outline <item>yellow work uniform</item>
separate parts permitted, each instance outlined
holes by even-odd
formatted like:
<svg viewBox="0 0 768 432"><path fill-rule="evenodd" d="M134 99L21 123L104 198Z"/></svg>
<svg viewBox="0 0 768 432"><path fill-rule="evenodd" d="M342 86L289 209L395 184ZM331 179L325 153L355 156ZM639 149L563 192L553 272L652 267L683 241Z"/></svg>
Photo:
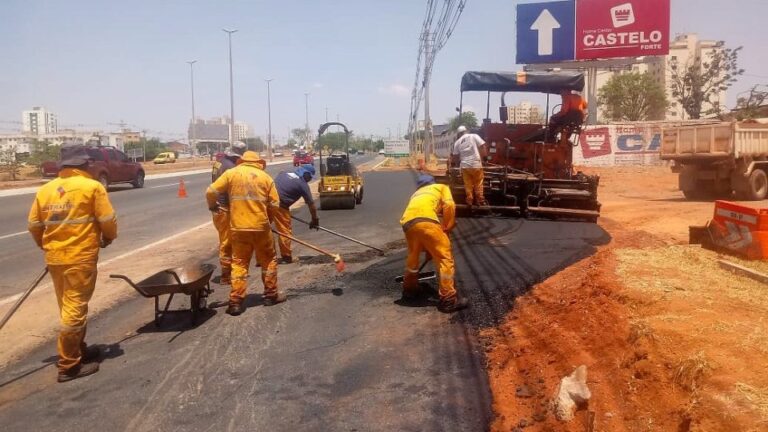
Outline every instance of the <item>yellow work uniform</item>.
<svg viewBox="0 0 768 432"><path fill-rule="evenodd" d="M416 292L419 288L418 283L419 259L422 251L426 251L433 259L440 275L439 286L440 301L447 302L456 298L456 291L454 285L454 262L452 254L450 240L447 234L455 225L455 205L450 190L447 185L437 184L431 184L420 188L413 194L400 222L405 234L408 250L403 287L404 292ZM442 223L439 216L442 212Z"/></svg>
<svg viewBox="0 0 768 432"><path fill-rule="evenodd" d="M482 168L461 168L461 173L465 189L466 203L471 206L475 203L478 205L484 205L486 204L484 196L483 184L484 180L484 172Z"/></svg>
<svg viewBox="0 0 768 432"><path fill-rule="evenodd" d="M222 271L222 279L229 278L231 273L232 259L232 249L230 227L229 209L225 208L220 208L215 211L212 214L213 225L217 231L219 240L219 258Z"/></svg>
<svg viewBox="0 0 768 432"><path fill-rule="evenodd" d="M45 250L45 260L52 278L60 311L61 328L58 336L59 370L64 372L79 365L85 344L88 303L94 291L97 272L96 267L101 239L111 241L117 237L117 227L116 216L105 189L100 183L92 179L87 172L73 168L64 168L59 172L59 177L42 186L37 193L28 216L29 230L38 246Z"/></svg>
<svg viewBox="0 0 768 432"><path fill-rule="evenodd" d="M292 235L292 222L290 210L280 207L276 210L274 221L275 227L278 232ZM291 241L290 239L282 235L278 235L278 243L281 256L286 257L292 257Z"/></svg>
<svg viewBox="0 0 768 432"><path fill-rule="evenodd" d="M255 252L257 261L261 267L265 298L273 298L277 296L277 263L270 223L273 219L280 201L272 178L260 168L264 165L253 162L243 162L235 168L228 170L209 187L206 193L208 206L213 207L219 194L227 193L230 201L229 213L232 248L232 278L230 296L230 302L241 303L245 297L251 257Z"/></svg>

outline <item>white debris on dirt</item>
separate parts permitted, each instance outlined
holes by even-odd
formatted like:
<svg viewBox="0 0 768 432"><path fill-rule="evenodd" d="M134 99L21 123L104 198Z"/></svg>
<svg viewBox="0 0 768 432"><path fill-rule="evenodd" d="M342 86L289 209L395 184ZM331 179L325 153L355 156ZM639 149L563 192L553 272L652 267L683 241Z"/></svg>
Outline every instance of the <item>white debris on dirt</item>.
<svg viewBox="0 0 768 432"><path fill-rule="evenodd" d="M555 393L552 405L553 410L557 419L561 421L571 421L577 408L584 407L592 396L586 382L587 378L587 366L581 365L570 375L563 378L560 383Z"/></svg>

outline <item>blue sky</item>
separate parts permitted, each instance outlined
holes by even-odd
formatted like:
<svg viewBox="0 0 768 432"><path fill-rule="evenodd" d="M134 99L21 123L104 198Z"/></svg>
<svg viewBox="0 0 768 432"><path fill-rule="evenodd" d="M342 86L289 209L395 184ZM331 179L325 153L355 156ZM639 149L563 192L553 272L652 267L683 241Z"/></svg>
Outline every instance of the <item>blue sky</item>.
<svg viewBox="0 0 768 432"><path fill-rule="evenodd" d="M229 114L227 39L222 27L239 29L233 37L236 119L248 122L258 136L267 134L266 78L272 78L272 133L284 137L290 128L304 126L304 91L310 92L310 125L314 130L324 119L327 105L330 120L338 117L357 133L385 135L407 127L418 40L426 0L224 1L38 1L4 0L0 6L0 123L0 133L19 127L7 121L20 121L21 111L40 104L58 113L61 125L92 125L103 128L121 121L164 134L165 138L184 137L190 116L189 67L185 61L195 59L196 115L206 117ZM457 104L460 75L467 70L518 70L515 60L515 0L470 0L454 34L436 60L432 84L432 110L435 124L446 120ZM672 0L672 33L697 32L703 38L725 40L729 46L744 45L741 64L748 72L728 95L732 105L737 93L759 83L768 84L768 52L765 48L764 21L768 13L767 0ZM477 95L464 102L478 110L484 110L485 101Z"/></svg>

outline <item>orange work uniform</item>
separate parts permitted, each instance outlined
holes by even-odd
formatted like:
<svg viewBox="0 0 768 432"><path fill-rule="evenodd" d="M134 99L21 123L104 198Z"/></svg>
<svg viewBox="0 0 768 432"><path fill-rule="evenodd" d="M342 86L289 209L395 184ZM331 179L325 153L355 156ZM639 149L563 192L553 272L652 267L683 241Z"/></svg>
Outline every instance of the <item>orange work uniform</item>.
<svg viewBox="0 0 768 432"><path fill-rule="evenodd" d="M212 213L212 220L219 237L219 259L222 273L220 283L225 284L230 284L232 260L232 252L230 228L229 213L229 200L226 194L220 194L217 198L218 207ZM212 171L212 182L214 182L226 171L236 166L236 160L232 160L231 156L225 156L213 164Z"/></svg>
<svg viewBox="0 0 768 432"><path fill-rule="evenodd" d="M58 366L60 372L65 372L79 365L86 346L85 341L88 305L95 289L98 256L101 240L112 241L117 237L117 227L116 216L105 189L98 181L93 180L87 172L74 168L64 168L59 172L59 177L42 186L37 193L28 216L28 228L38 246L45 250L45 260L52 278L59 308L61 325L57 345L59 355Z"/></svg>
<svg viewBox="0 0 768 432"><path fill-rule="evenodd" d="M278 293L277 276L277 263L272 233L270 224L274 219L279 203L279 198L272 178L262 169L263 164L248 158L245 154L240 165L227 171L208 188L206 195L208 206L213 208L219 194L228 193L229 203L229 214L232 249L232 277L230 295L230 303L241 304L245 296L251 258L255 253L257 261L261 267L265 299L275 299Z"/></svg>
<svg viewBox="0 0 768 432"><path fill-rule="evenodd" d="M448 303L455 300L457 295L454 284L454 261L452 253L450 240L447 233L451 231L455 225L455 204L448 186L440 184L430 184L420 188L411 196L410 201L400 221L406 236L408 252L403 287L404 293L416 293L419 289L418 281L419 259L422 251L426 251L434 260L440 276L439 283L439 294L441 302ZM441 213L443 217L441 222L439 217Z"/></svg>

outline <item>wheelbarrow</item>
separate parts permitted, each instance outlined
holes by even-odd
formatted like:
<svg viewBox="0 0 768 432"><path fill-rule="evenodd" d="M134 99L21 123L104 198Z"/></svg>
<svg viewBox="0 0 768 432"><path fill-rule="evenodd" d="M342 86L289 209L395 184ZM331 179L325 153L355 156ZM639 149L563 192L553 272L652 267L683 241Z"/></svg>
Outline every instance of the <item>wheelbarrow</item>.
<svg viewBox="0 0 768 432"><path fill-rule="evenodd" d="M175 294L184 294L190 296L190 309L192 326L196 325L201 311L207 308L207 299L212 290L209 285L212 274L216 267L211 264L201 264L169 269L158 272L136 284L126 276L112 273L109 278L123 279L145 298L154 298L155 314L155 325L159 326L166 314L177 312L186 312L186 309L168 310ZM160 310L160 299L161 295L169 295L164 307Z"/></svg>

